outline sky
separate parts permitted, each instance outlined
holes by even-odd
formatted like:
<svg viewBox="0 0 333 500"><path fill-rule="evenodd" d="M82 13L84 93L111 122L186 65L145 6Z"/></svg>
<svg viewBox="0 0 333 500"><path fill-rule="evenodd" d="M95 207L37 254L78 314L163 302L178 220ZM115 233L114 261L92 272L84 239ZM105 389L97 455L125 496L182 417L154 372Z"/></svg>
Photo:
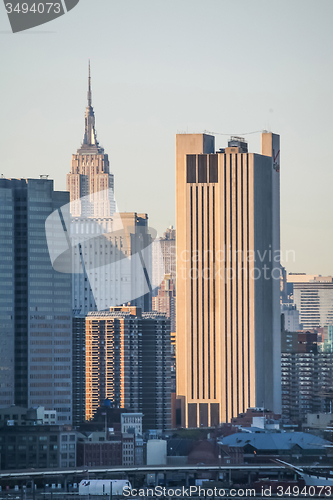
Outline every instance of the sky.
<svg viewBox="0 0 333 500"><path fill-rule="evenodd" d="M91 57L93 103L99 142L108 154L115 181L115 194L120 211L148 212L151 226L163 233L168 226L175 224L175 133L180 132L216 132L216 148L226 146L229 134L238 135L265 129L281 134L281 247L283 256L291 249L296 257L284 262L288 272L333 275L332 249L333 245L332 202L333 169L331 147L333 136L332 101L333 61L333 0L80 0L79 4L65 15L49 23L21 33L12 34L4 6L0 4L1 98L0 144L1 151L0 173L7 177L37 177L42 174L54 179L56 190L66 190L66 175L70 170L71 158L83 139L87 86L87 64ZM251 152L260 152L260 133L245 134Z"/></svg>

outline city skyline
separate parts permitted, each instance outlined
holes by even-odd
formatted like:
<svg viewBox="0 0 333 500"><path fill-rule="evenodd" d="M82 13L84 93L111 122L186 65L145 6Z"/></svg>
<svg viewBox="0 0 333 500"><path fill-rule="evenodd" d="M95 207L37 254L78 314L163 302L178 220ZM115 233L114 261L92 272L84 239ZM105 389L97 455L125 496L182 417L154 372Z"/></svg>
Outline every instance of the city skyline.
<svg viewBox="0 0 333 500"><path fill-rule="evenodd" d="M333 0L278 0L224 0L138 1L46 0L6 0L0 10L0 40L2 44L0 214L0 493L4 496L37 500L51 495L68 500L74 497L157 496L258 496L319 495L330 493L333 482L333 243L331 196L333 173L331 165L333 50Z"/></svg>
<svg viewBox="0 0 333 500"><path fill-rule="evenodd" d="M144 9L134 4L126 14L126 26L121 23L126 6L113 6L102 0L96 7L99 23L90 23L92 12L83 0L73 12L53 22L52 26L10 37L5 33L9 26L5 14L0 20L1 37L6 46L4 53L6 76L0 83L2 93L6 98L3 103L3 167L1 171L5 177L36 177L40 174L49 174L55 181L55 189L65 189L64 176L67 172L74 144L79 147L81 138L82 105L85 101L86 62L90 55L92 61L94 100L98 118L96 127L110 158L110 169L117 179L117 198L121 211L138 211L151 214L151 223L161 234L170 225L174 225L174 135L177 131L202 132L206 129L227 134L273 129L281 135L284 153L281 192L282 249L295 249L296 261L284 263L288 271L333 275L329 251L333 238L330 222L329 188L332 177L327 146L331 133L331 104L330 85L332 69L327 63L332 46L329 24L333 6L328 2L322 2L320 10L311 2L280 2L279 9L259 1L228 3L213 1L205 12L198 2L182 2L175 17L171 7L144 2ZM12 156L13 142L19 142L24 153L24 162L15 162ZM247 137L251 151L259 151L259 133ZM236 14L239 28L235 37L230 30ZM157 205L161 196L169 197L169 207ZM127 41L129 29L137 41L136 46ZM218 136L219 146L226 146L227 136ZM159 15L166 19L165 27L159 30ZM315 262L312 256L317 254L320 241L320 262ZM274 43L270 33L278 34L279 44ZM109 52L109 44L116 43L117 51ZM220 47L228 46L231 39L233 46L221 52ZM199 25L203 32L202 38L197 36ZM127 185L129 169L133 182ZM194 102L201 103L192 114ZM242 54L242 64L238 64L238 54ZM218 28L221 18L225 29ZM69 35L76 41L69 45ZM111 23L112 29L108 30L105 23ZM185 32L189 38L182 43ZM86 36L88 26L92 36ZM93 36L97 29L100 38ZM170 29L174 37L167 37Z"/></svg>

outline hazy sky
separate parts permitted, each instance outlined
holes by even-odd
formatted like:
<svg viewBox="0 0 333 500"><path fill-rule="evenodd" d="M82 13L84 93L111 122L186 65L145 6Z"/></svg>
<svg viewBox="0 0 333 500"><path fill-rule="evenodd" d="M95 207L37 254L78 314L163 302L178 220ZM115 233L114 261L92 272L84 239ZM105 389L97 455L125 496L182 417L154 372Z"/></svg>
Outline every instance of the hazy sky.
<svg viewBox="0 0 333 500"><path fill-rule="evenodd" d="M0 124L1 172L5 177L34 177L47 173L54 179L56 189L65 189L71 159L83 138L87 85L87 59L91 57L93 98L99 140L109 155L111 169L115 177L115 192L120 211L148 212L152 226L162 232L175 221L174 156L175 133L213 131L226 135L269 129L281 135L281 249L295 249L296 261L287 263L287 271L327 274L333 274L332 250L333 244L332 206L333 164L332 155L333 131L332 108L333 74L333 1L328 0L80 0L79 5L66 15L50 23L24 33L12 34L3 4L0 9L1 79L1 120ZM260 134L246 135L251 152L260 152ZM217 148L226 145L228 136L217 136Z"/></svg>

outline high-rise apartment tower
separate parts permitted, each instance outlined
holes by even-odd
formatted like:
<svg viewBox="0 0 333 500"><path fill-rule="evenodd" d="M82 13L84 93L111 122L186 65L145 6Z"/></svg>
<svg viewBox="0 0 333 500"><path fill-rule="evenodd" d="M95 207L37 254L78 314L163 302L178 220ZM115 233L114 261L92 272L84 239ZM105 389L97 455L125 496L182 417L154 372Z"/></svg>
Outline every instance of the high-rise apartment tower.
<svg viewBox="0 0 333 500"><path fill-rule="evenodd" d="M171 359L170 320L163 314L151 312L143 314L140 308L128 306L111 307L109 311L91 312L86 316L85 372L81 374L85 382L85 409L86 419L91 419L99 406L104 403L104 399L109 399L112 405L119 408L126 408L133 411L142 411L144 415L143 422L144 429L163 429L170 428L171 422Z"/></svg>

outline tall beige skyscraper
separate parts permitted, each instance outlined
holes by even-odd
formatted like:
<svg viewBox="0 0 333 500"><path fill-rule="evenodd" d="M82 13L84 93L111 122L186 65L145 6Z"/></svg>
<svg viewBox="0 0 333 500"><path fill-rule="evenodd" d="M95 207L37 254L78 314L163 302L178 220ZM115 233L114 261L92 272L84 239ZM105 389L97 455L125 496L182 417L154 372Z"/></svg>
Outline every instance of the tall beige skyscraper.
<svg viewBox="0 0 333 500"><path fill-rule="evenodd" d="M94 218L109 217L115 211L114 192L114 175L110 173L108 155L104 153L104 149L98 144L95 126L95 117L92 102L90 65L89 60L88 95L88 103L85 114L85 131L82 145L72 157L71 167L71 171L67 176L67 189L70 193L71 211L73 217L96 217ZM81 198L86 196L91 196L91 203L86 202L81 205ZM95 193L99 193L97 198Z"/></svg>
<svg viewBox="0 0 333 500"><path fill-rule="evenodd" d="M176 136L176 217L177 239L177 395L181 402L181 421L185 427L211 426L226 422L249 407L264 406L278 413L281 409L280 326L279 316L280 288L279 183L279 136L269 133L262 133L262 155L248 153L247 144L242 138L232 138L225 149L215 152L215 137L204 134L181 134Z"/></svg>

